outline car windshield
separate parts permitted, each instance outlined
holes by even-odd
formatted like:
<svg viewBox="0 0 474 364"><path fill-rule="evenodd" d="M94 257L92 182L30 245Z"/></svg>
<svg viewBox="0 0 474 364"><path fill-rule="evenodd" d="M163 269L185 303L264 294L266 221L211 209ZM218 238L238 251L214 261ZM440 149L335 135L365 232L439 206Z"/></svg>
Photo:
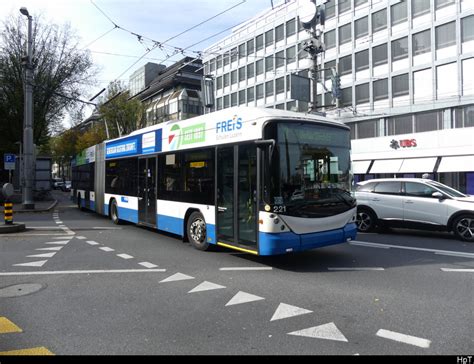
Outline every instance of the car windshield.
<svg viewBox="0 0 474 364"><path fill-rule="evenodd" d="M276 141L269 168L265 168L265 182L263 197L265 202L271 206L273 211L292 216L307 217L325 217L341 213L355 207L355 200L350 193L350 138L349 131L341 127L311 123L295 123L275 122L268 125L265 130L265 137Z"/></svg>
<svg viewBox="0 0 474 364"><path fill-rule="evenodd" d="M451 197L468 197L468 196L450 187L436 181L428 181L427 183L430 185L435 187L440 190L444 193Z"/></svg>

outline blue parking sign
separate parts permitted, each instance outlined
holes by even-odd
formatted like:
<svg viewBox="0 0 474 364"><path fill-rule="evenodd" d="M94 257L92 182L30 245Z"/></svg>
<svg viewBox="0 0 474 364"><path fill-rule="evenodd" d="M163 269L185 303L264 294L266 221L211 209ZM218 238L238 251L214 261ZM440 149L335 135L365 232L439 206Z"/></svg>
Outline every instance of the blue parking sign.
<svg viewBox="0 0 474 364"><path fill-rule="evenodd" d="M15 165L16 157L14 154L4 154L4 169L7 170L13 170L15 169Z"/></svg>

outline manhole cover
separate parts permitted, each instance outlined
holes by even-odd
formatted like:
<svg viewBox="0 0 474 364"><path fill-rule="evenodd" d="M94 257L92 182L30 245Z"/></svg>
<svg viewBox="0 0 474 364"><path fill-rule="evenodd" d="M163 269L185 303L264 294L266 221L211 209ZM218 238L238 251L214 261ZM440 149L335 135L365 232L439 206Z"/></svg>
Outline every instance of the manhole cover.
<svg viewBox="0 0 474 364"><path fill-rule="evenodd" d="M11 297L17 297L26 295L34 293L44 288L45 286L41 284L31 284L26 283L28 284L20 284L9 286L4 288L0 288L0 298Z"/></svg>

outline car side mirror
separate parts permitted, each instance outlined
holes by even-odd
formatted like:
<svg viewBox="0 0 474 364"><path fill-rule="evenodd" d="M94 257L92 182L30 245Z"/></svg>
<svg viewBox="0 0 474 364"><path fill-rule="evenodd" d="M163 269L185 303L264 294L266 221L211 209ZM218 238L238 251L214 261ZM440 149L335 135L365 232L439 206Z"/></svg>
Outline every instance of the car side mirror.
<svg viewBox="0 0 474 364"><path fill-rule="evenodd" d="M433 194L432 192L432 197L436 198L440 200L446 199L445 198L445 196L440 192L434 192Z"/></svg>

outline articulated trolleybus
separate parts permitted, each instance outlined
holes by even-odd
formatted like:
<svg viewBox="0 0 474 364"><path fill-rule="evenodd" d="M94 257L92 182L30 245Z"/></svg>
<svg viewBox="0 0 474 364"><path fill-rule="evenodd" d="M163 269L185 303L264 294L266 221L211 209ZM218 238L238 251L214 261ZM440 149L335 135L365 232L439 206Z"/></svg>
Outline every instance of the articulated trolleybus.
<svg viewBox="0 0 474 364"><path fill-rule="evenodd" d="M72 196L80 208L87 208L108 216L117 224L124 220L178 235L200 250L206 250L213 244L257 255L273 255L306 250L346 242L356 237L356 200L351 196L350 135L349 128L343 124L318 116L271 109L251 108L230 108L183 121L171 121L138 130L127 136L105 142L84 151L73 162Z"/></svg>

